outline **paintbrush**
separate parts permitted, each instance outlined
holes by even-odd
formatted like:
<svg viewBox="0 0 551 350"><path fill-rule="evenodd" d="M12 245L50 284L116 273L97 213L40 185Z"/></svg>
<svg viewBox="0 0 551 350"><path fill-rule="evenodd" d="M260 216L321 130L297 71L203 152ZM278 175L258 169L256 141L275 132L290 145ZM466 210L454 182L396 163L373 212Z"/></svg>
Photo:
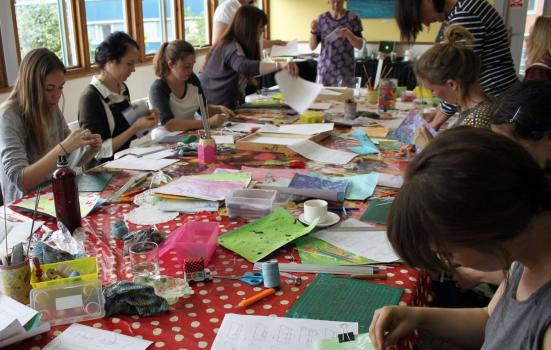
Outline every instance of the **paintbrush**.
<svg viewBox="0 0 551 350"><path fill-rule="evenodd" d="M390 67L383 77L384 79L388 78L393 69L393 67Z"/></svg>
<svg viewBox="0 0 551 350"><path fill-rule="evenodd" d="M41 189L40 185L36 191L36 193L35 204L33 213L32 218L31 228L28 240L27 249L27 257L29 256L30 252L30 244L31 242L34 229L35 219L38 206L40 199Z"/></svg>
<svg viewBox="0 0 551 350"><path fill-rule="evenodd" d="M200 110L202 117L203 126L205 133L205 137L207 138L211 138L210 129L208 122L209 117L205 105L202 94L198 94L198 102Z"/></svg>

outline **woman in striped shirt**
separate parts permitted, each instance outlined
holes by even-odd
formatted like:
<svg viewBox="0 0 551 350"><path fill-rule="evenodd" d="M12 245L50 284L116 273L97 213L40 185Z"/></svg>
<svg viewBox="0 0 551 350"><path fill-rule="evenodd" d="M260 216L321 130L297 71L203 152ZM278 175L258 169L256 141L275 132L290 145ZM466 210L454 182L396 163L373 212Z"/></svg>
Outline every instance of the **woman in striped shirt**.
<svg viewBox="0 0 551 350"><path fill-rule="evenodd" d="M497 96L518 81L510 51L508 38L505 26L502 19L494 8L485 0L398 0L396 10L396 19L403 39L413 43L421 30L423 24L427 26L436 22L444 22L448 25L458 25L464 27L476 38L470 47L479 55L481 62L481 68L479 78L480 83L485 93L490 96ZM439 129L444 122L457 111L457 106L443 102L432 124L435 129Z"/></svg>

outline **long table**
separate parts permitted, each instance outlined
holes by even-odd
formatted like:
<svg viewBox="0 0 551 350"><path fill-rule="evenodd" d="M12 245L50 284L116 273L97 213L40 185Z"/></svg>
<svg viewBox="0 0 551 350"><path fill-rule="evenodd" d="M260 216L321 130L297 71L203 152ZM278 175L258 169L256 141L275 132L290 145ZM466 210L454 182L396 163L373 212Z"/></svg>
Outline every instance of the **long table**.
<svg viewBox="0 0 551 350"><path fill-rule="evenodd" d="M263 289L237 281L216 278L210 282L192 284L194 295L181 299L170 307L170 312L161 316L153 317L123 316L108 317L81 323L91 326L153 341L152 349L210 349L225 314L229 313L283 316L316 276L308 273L297 273L303 282L300 286L283 277L281 289L271 296L245 309L235 307L240 301L257 293ZM359 156L344 167L330 166L309 161L299 156L287 157L281 154L233 151L219 155L218 163L207 166L199 164L195 158L185 157L165 171L173 176L203 173L210 168L222 167L236 169L244 165L259 167L284 167L292 160L304 160L308 170L326 173L351 173L377 171L397 174L402 173L408 161L396 156L395 152L383 152L382 156ZM82 220L88 235L87 253L97 256L100 263L103 286L121 280L131 280L132 276L128 258L123 255L123 242L111 236L111 224L135 208L135 204L111 204L100 208ZM427 273L400 264L388 266L384 271L388 279L376 282L405 288L399 305L426 306L431 300L430 277ZM243 219L230 219L223 208L217 213L180 214L175 220L155 226L161 231L170 232L191 220L219 222L222 234L249 222ZM252 270L252 264L237 254L218 246L208 267L214 274L239 275ZM7 349L39 349L44 346L68 326L54 326L49 332L12 346ZM175 255L171 253L162 257L160 264L162 274L177 277L183 277L184 272ZM350 129L338 129L322 143L328 147L343 149L355 142L346 136ZM301 262L298 253L292 242L268 257L282 263ZM107 199L131 177L130 172L118 171L101 195ZM353 217L359 218L367 206L366 202L348 201L344 205L363 209L351 212ZM300 203L288 203L285 208L297 217L302 211ZM400 349L412 349L414 338L403 339L399 345ZM55 228L55 220L40 216L50 228ZM138 230L146 227L129 224L130 230ZM275 114L279 111L257 111L251 113ZM378 188L375 195L386 189Z"/></svg>

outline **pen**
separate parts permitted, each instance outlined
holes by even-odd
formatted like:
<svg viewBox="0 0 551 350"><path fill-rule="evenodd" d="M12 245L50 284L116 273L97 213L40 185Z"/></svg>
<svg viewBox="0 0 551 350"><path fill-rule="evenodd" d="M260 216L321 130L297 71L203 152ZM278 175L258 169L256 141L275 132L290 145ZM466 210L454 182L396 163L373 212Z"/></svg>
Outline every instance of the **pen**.
<svg viewBox="0 0 551 350"><path fill-rule="evenodd" d="M144 187L140 187L129 191L122 194L121 197L129 197L140 193L146 190L146 188Z"/></svg>
<svg viewBox="0 0 551 350"><path fill-rule="evenodd" d="M367 275L351 275L350 278L365 280L373 280L377 279L381 280L385 280L387 279L387 275L385 274L375 274L369 275L369 274Z"/></svg>
<svg viewBox="0 0 551 350"><path fill-rule="evenodd" d="M342 211L343 209L349 211L355 211L360 210L360 208L352 207L346 207L332 206L328 206L328 210L331 211Z"/></svg>
<svg viewBox="0 0 551 350"><path fill-rule="evenodd" d="M273 288L268 288L261 292L256 294L253 296L242 301L237 305L240 307L247 307L251 305L265 297L275 293L277 291Z"/></svg>

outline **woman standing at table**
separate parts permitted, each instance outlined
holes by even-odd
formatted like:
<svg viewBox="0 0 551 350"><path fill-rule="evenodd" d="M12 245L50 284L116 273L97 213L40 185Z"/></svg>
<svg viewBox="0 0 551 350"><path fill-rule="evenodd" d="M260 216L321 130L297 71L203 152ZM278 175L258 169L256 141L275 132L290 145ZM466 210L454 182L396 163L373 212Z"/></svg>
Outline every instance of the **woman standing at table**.
<svg viewBox="0 0 551 350"><path fill-rule="evenodd" d="M551 349L551 256L548 249L551 244L551 202L549 185L542 170L530 153L514 141L485 129L460 127L445 131L408 165L404 183L389 212L388 238L394 249L409 265L434 271L452 271L459 265L483 271L509 270L507 279L503 281L487 308L455 309L393 306L380 309L375 312L370 328L371 339L379 350L416 330L422 331L464 348L501 349Z"/></svg>
<svg viewBox="0 0 551 350"><path fill-rule="evenodd" d="M25 195L43 182L47 181L56 167L56 163L59 155L68 155L81 148L85 149L79 163L83 164L89 161L101 148L101 137L85 129L77 129L71 133L58 104L64 88L66 68L55 54L47 49L43 48L30 51L22 60L14 87L8 98L0 107L0 153L1 179L4 203L9 203Z"/></svg>
<svg viewBox="0 0 551 350"><path fill-rule="evenodd" d="M398 0L396 6L396 20L400 30L402 39L413 43L422 28L436 22L445 22L449 25L457 25L465 27L475 38L471 47L480 57L481 67L479 77L479 81L485 93L490 96L497 96L503 92L518 81L510 49L507 31L502 19L493 6L487 0ZM432 122L432 126L437 130L452 116L457 112L457 106L443 101L440 106L435 117Z"/></svg>
<svg viewBox="0 0 551 350"><path fill-rule="evenodd" d="M80 97L78 121L81 126L101 135L103 141L100 153L95 157L100 162L112 159L115 152L129 147L131 141L138 132L152 128L157 124L159 119L157 110L150 110L144 115L138 116L131 125L124 114L131 110L129 89L124 83L135 70L135 65L138 60L138 45L128 34L121 32L113 32L96 48L95 57L95 62L100 69L100 73L93 78Z"/></svg>
<svg viewBox="0 0 551 350"><path fill-rule="evenodd" d="M152 106L159 109L161 122L163 127L156 129L155 134L176 131L182 131L203 128L202 121L195 118L196 114L199 110L198 96L203 94L200 81L193 71L196 58L193 46L184 40L175 40L169 43L162 44L153 61L155 73L159 78L154 81L149 92L149 100ZM224 106L209 105L209 115L219 112L209 119L209 126L214 127L222 125L227 118L235 114Z"/></svg>
<svg viewBox="0 0 551 350"><path fill-rule="evenodd" d="M298 76L298 68L295 63L265 62L261 61L259 46L259 42L268 21L266 14L261 10L253 6L244 5L239 8L229 27L208 54L204 68L200 76L200 80L208 102L217 105L222 105L230 109L235 109L244 97L244 91L248 78L258 75L263 75L283 69L287 69L292 76Z"/></svg>
<svg viewBox="0 0 551 350"><path fill-rule="evenodd" d="M531 31L528 41L527 60L527 67L524 80L551 80L551 17L539 16L536 20Z"/></svg>
<svg viewBox="0 0 551 350"><path fill-rule="evenodd" d="M311 22L309 43L311 50L315 50L321 42L321 54L318 63L317 73L318 77L317 81L327 86L337 86L342 82L351 80L355 74L354 48L361 49L363 45L362 33L363 29L360 18L354 13L344 8L344 0L329 0L330 10L322 14L316 19Z"/></svg>

